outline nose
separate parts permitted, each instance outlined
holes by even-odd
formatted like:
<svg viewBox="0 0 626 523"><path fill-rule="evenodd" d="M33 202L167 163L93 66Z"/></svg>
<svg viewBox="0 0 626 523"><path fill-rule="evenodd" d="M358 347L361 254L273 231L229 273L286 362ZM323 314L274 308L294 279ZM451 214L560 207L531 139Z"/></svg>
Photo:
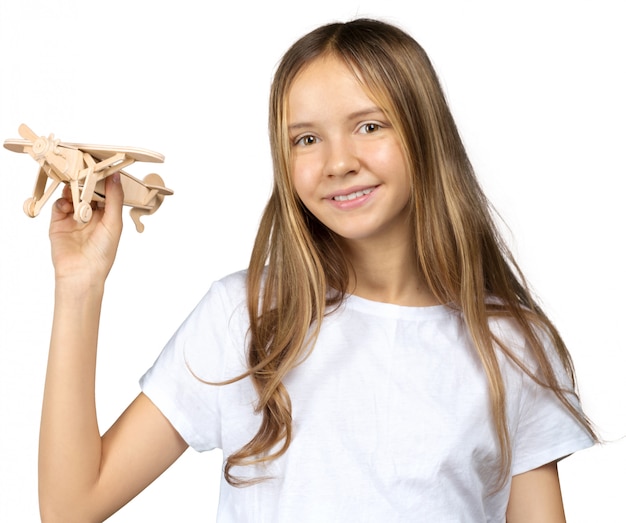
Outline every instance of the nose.
<svg viewBox="0 0 626 523"><path fill-rule="evenodd" d="M329 176L343 176L356 173L360 167L360 163L358 153L354 143L349 138L341 138L333 140L328 140L327 145L326 174Z"/></svg>

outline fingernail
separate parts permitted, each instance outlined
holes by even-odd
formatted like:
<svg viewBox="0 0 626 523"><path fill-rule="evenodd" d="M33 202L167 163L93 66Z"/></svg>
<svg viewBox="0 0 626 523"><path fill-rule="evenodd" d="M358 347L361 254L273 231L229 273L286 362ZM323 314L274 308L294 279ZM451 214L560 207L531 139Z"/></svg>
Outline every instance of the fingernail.
<svg viewBox="0 0 626 523"><path fill-rule="evenodd" d="M112 175L112 179L114 183L119 183L120 181L120 174L121 173L117 172Z"/></svg>

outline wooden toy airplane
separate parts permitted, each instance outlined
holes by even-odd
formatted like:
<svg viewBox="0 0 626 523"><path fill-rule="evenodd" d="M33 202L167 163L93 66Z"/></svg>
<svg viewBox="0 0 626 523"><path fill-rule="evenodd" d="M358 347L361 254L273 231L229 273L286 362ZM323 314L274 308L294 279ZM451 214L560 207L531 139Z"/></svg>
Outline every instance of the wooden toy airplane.
<svg viewBox="0 0 626 523"><path fill-rule="evenodd" d="M160 206L165 196L173 194L173 191L165 187L162 178L157 174L148 174L142 181L121 170L137 161L161 163L165 160L161 154L136 148L63 143L56 139L52 134L48 137L36 135L27 125L23 124L19 127L19 133L23 140L17 139L5 140L4 147L11 151L29 154L40 166L33 194L24 204L24 212L31 217L35 217L60 184L64 183L70 185L74 211L74 219L83 223L88 223L92 216L92 201L102 206L105 196L104 192L105 178L119 171L124 192L124 205L132 207L130 214L138 232L143 232L144 226L139 219L143 216L153 214Z"/></svg>

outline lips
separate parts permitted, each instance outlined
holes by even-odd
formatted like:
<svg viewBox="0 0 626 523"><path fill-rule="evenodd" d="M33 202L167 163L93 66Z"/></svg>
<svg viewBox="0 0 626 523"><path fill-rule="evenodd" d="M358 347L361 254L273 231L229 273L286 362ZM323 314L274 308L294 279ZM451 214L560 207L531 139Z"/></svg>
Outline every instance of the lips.
<svg viewBox="0 0 626 523"><path fill-rule="evenodd" d="M347 188L343 190L337 191L329 194L324 198L334 201L338 202L342 202L351 201L364 196L368 195L377 189L379 185L371 185L367 186L363 185L361 186L355 186Z"/></svg>
<svg viewBox="0 0 626 523"><path fill-rule="evenodd" d="M333 207L338 210L345 211L352 211L360 208L372 199L377 192L379 185L370 185L368 186L363 185L359 186L353 186L327 195L324 199Z"/></svg>
<svg viewBox="0 0 626 523"><path fill-rule="evenodd" d="M357 198L371 193L376 187L371 187L364 189L355 191L348 194L341 194L333 196L332 199L335 201L346 201L353 200Z"/></svg>

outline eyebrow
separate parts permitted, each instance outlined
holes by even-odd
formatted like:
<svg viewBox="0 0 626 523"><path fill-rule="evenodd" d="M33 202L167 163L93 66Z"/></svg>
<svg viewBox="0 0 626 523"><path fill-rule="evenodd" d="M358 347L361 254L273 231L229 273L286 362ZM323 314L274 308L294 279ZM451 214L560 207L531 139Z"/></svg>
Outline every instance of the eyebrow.
<svg viewBox="0 0 626 523"><path fill-rule="evenodd" d="M347 117L347 120L353 120L369 116L375 114L385 114L381 108L377 106L373 106L365 109L359 110L349 114ZM307 128L314 126L314 122L308 122L297 122L288 126L288 130L291 131Z"/></svg>

